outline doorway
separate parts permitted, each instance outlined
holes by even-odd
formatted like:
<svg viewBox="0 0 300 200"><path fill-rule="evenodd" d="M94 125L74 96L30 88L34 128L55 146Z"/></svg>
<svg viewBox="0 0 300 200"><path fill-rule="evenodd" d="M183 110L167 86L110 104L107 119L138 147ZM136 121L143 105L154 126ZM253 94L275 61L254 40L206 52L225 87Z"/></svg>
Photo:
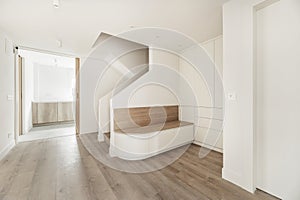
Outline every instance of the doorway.
<svg viewBox="0 0 300 200"><path fill-rule="evenodd" d="M74 135L78 132L77 120L79 120L78 116L79 90L78 92L79 72L79 59L77 58L48 53L39 52L25 49L18 49L19 69L19 88L20 92L19 105L19 117L20 121L19 126L19 141L28 141L38 139L43 139L63 136Z"/></svg>

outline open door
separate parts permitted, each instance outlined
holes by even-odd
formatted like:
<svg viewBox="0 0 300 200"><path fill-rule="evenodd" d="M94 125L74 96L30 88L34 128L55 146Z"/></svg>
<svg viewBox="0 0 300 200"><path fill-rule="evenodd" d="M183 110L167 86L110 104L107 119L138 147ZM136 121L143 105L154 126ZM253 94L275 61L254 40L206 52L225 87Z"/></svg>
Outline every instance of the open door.
<svg viewBox="0 0 300 200"><path fill-rule="evenodd" d="M81 59L77 58L75 60L76 67L75 71L76 75L76 121L75 119L76 123L76 135L79 135L80 131L80 60Z"/></svg>

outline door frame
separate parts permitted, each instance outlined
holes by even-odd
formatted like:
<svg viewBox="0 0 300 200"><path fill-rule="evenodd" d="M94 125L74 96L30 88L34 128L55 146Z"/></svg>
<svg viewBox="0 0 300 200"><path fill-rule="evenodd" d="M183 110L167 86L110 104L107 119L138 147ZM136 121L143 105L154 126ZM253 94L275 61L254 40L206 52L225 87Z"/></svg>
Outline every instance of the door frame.
<svg viewBox="0 0 300 200"><path fill-rule="evenodd" d="M75 68L76 84L76 109L75 113L76 115L75 119L76 127L76 135L78 136L80 133L80 58L75 58Z"/></svg>
<svg viewBox="0 0 300 200"><path fill-rule="evenodd" d="M71 55L60 53L43 50L26 47L21 46L21 47L14 46L15 60L15 84L16 88L15 97L16 95L15 102L15 117L16 121L15 122L15 130L16 128L15 137L17 143L19 139L19 138L23 133L23 83L22 85L23 77L23 68L24 60L25 59L20 56L18 51L19 49L54 55L67 57L74 58L75 60L75 84L76 96L75 101L76 99L75 114L75 134L78 136L80 133L80 58L73 55Z"/></svg>
<svg viewBox="0 0 300 200"><path fill-rule="evenodd" d="M258 172L258 167L259 169L258 162L259 156L258 147L259 143L258 138L259 132L258 121L259 117L258 102L258 96L259 98L258 89L258 62L257 55L258 49L257 45L258 41L257 17L257 12L270 6L280 1L281 0L265 0L260 3L253 6L252 9L253 14L252 19L253 30L252 34L253 38L253 74L252 79L253 77L253 91L252 89L253 95L253 118L252 116L253 124L253 144L254 148L253 155L253 170L254 190L262 190L262 189L258 187L258 182L257 180L259 175ZM265 192L269 194L271 194L266 191L263 192Z"/></svg>
<svg viewBox="0 0 300 200"><path fill-rule="evenodd" d="M18 94L18 98L19 102L18 107L19 115L18 113L19 125L18 132L18 136L21 136L23 133L23 70L24 58L19 55L18 54L17 60L18 58L18 74L19 78L18 87L19 87Z"/></svg>

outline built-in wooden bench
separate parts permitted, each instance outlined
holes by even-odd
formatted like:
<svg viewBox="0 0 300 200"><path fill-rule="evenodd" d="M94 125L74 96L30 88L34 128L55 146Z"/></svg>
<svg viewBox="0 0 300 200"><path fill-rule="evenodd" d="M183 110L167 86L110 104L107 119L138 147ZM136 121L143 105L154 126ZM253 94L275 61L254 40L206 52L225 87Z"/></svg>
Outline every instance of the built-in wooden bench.
<svg viewBox="0 0 300 200"><path fill-rule="evenodd" d="M120 133L131 133L131 134L135 133L140 134L154 132L160 131L177 128L190 125L193 125L193 123L183 121L179 121L180 120L176 121L169 121L171 122L153 124L146 126L133 128L129 128L121 130L122 129L116 129L115 132Z"/></svg>
<svg viewBox="0 0 300 200"><path fill-rule="evenodd" d="M114 109L114 126L115 132L122 133L138 133L136 134L154 132L170 129L177 128L183 126L192 125L192 123L187 122L183 121L179 121L179 110L177 105L173 106L162 106L148 107L126 108Z"/></svg>
<svg viewBox="0 0 300 200"><path fill-rule="evenodd" d="M147 158L158 154L193 142L194 138L194 127L192 123L179 120L179 106L175 105L176 106L162 106L148 107L126 108L122 108L114 109L113 116L114 121L110 144L110 154L128 160L138 160Z"/></svg>

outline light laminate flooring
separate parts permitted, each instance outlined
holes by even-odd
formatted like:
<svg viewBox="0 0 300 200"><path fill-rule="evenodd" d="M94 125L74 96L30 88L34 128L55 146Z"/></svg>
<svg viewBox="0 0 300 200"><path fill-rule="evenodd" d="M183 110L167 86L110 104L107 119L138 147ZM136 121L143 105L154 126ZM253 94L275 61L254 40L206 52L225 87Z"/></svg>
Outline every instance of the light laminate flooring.
<svg viewBox="0 0 300 200"><path fill-rule="evenodd" d="M221 179L222 159L222 154L214 152L209 153L207 157L199 159L198 155L199 147L195 145L191 145L185 153L177 160L167 167L157 171L139 174L134 174L122 172L112 169L104 165L93 157L85 148L78 137L74 136L70 136L51 139L20 143L0 162L0 200L21 200L25 199L34 200L101 200L110 199L114 200L118 199L122 200L165 199L181 199L186 200L190 199L213 200L272 200L276 199L258 190L255 194L251 194L232 184Z"/></svg>

